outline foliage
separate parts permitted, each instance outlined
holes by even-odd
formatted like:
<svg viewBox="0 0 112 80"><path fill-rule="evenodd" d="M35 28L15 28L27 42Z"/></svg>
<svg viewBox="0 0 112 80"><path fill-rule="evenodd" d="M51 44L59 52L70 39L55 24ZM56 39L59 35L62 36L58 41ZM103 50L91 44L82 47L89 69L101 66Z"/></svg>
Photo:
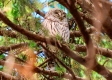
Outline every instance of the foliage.
<svg viewBox="0 0 112 80"><path fill-rule="evenodd" d="M39 9L39 10L44 12L49 10L50 9L55 8L59 8L65 11L67 15L67 17L69 20L72 16L70 12L65 7L54 0L46 0L43 2L40 0L0 0L0 10L2 10L2 14L3 13L13 22L21 27L22 27L27 30L35 34L37 34L42 31L41 24L43 20L43 19L40 15L36 14L35 9ZM13 38L9 37L4 33L4 35L2 36L0 36L0 46L5 46L7 47L11 45L11 44L15 44L25 42L23 43L28 43L29 47L37 51L37 52L42 50L42 47L36 45L38 44L33 41L32 41L19 33L15 31L9 26L5 24L1 21L0 22L0 30L12 31L16 33L18 37L17 38ZM86 68L77 62L73 60L67 56L66 60L63 59L61 54L61 56L58 55L58 58L63 61L64 64L69 64L69 66L74 72L74 73L80 77L84 78L87 77L86 72L85 74ZM100 43L97 43L97 40L95 45L96 45L99 47L107 48L108 49L112 49L111 44L112 46L112 42L106 34L101 34L101 36ZM102 65L103 65L108 69L111 71L112 71L112 66L111 61L112 63L111 59L108 58L100 55L99 53L97 56L97 62ZM85 45L85 43L83 37L75 37L74 39L73 37L74 43L67 43L68 47L74 52L76 52L75 49L75 45ZM37 66L43 63L46 59L46 55L42 52L37 55L36 53L37 59L36 66ZM91 78L91 80L105 80L104 77L103 77L97 73L93 71L92 71L90 76ZM61 65L59 64L56 64L56 71L61 75L59 76L64 75L62 74L68 71ZM22 60L27 61L27 55L23 54L25 52L21 51L20 52L17 56ZM0 55L0 60L8 59L4 52L1 54ZM86 53L87 52L77 52L78 55L81 56L85 57ZM77 4L77 8L79 12L81 12L83 11L81 7L78 5ZM57 34L56 39L61 42L62 38L58 35ZM47 70L47 64L45 64L41 67L46 70ZM47 80L45 79L41 79L46 76L42 75L37 79ZM53 77L57 80L62 80L61 77ZM45 37L47 37L48 31L43 30L46 35ZM91 25L85 22L86 27L88 27ZM76 25L76 31L79 31L79 29ZM56 52L62 54L64 52L58 51ZM3 70L3 66L0 66L0 70ZM91 35L92 39L94 39L93 36L92 37ZM70 31L74 31L74 29ZM47 10L46 8L47 6ZM76 22L75 24L77 24Z"/></svg>

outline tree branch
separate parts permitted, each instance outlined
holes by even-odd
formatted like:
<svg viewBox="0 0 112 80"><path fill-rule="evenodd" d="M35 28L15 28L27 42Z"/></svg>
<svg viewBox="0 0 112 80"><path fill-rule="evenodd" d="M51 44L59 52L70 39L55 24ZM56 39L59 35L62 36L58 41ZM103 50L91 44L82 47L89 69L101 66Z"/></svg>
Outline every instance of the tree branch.
<svg viewBox="0 0 112 80"><path fill-rule="evenodd" d="M58 57L53 54L55 53L53 53L49 50L42 44L40 43L41 46L48 52L56 59L57 59L57 60L62 66L66 68L66 70L68 70L70 74L71 74L73 78L69 79L71 80L75 80L73 79L79 80L75 75L73 71L61 61ZM80 78L80 80L81 80L81 79Z"/></svg>
<svg viewBox="0 0 112 80"><path fill-rule="evenodd" d="M82 65L85 60L77 55L75 54L73 54L75 53L71 51L67 46L60 43L58 43L60 42L53 39L46 38L37 34L34 34L29 31L26 30L20 26L17 25L13 23L5 16L1 13L0 12L0 17L3 22L8 25L15 30L19 32L27 37L29 38L27 39L30 39L36 42L39 41L43 42L54 45L55 47L57 43L57 47L61 50L63 51L69 56L80 63L81 63ZM61 44L61 48L60 46ZM50 42L51 43L49 43L49 42Z"/></svg>
<svg viewBox="0 0 112 80"><path fill-rule="evenodd" d="M50 60L52 59L49 58L45 60L42 64L38 65L38 67L40 67Z"/></svg>
<svg viewBox="0 0 112 80"><path fill-rule="evenodd" d="M10 75L11 74L8 74L4 72L0 71L0 79L3 80L17 80L19 79L15 77Z"/></svg>
<svg viewBox="0 0 112 80"><path fill-rule="evenodd" d="M57 47L61 50L66 53L66 55L70 56L71 58L77 61L83 65L85 66L86 64L84 63L86 63L85 59L75 54L74 53L74 52L69 49L66 45L60 43L60 45L58 41L52 39L46 38L42 36L35 34L31 33L31 32L24 29L20 26L17 25L13 23L5 16L1 13L0 14L0 18L3 22L11 27L15 30L26 36L30 39L35 41L35 42L39 41L47 43L47 42L51 42L47 44L51 44L55 46L57 45ZM108 74L107 71L106 74ZM108 78L108 76L105 77ZM86 67L88 67L87 65ZM101 72L100 70L99 72Z"/></svg>
<svg viewBox="0 0 112 80"><path fill-rule="evenodd" d="M27 43L22 43L20 44L15 44L8 47L1 46L0 49L1 54L2 53L8 51L22 47L27 45Z"/></svg>
<svg viewBox="0 0 112 80"><path fill-rule="evenodd" d="M104 48L94 46L97 52L95 53L100 54L106 57L112 58L112 50L111 50ZM86 46L82 45L76 45L75 48L76 46L76 51L81 52L86 52Z"/></svg>
<svg viewBox="0 0 112 80"><path fill-rule="evenodd" d="M104 3L105 2L105 9L102 9L102 12L103 14L106 14L101 17L105 17L105 19L103 19L104 21L102 21L103 24L102 24L102 26L104 29L107 35L112 39L111 31L112 32L112 27L111 26L112 26L112 22L110 17L105 17L105 16L107 16L108 14L107 12L110 10L111 7L109 7L110 5L106 3L107 1L106 2L103 0L102 1L100 0L102 2ZM93 6L93 4L91 4L91 2L88 2L88 0L84 0L85 2L84 2L85 3L85 7L83 7L83 4L80 3L83 3L83 1L82 0L78 0L79 5L81 5L83 9L84 8L85 9L86 6L86 10L89 11L91 13L91 11L95 10L94 6ZM96 24L100 23L98 22L98 20L92 20L92 21L95 21ZM108 7L108 10L107 10L107 7ZM90 9L92 10L90 11ZM104 8L104 7L101 7ZM102 5L103 5L103 4ZM106 4L107 4L107 5ZM109 6L108 6L109 5ZM94 17L94 16L93 16ZM93 25L93 24L92 24Z"/></svg>
<svg viewBox="0 0 112 80"><path fill-rule="evenodd" d="M83 22L78 12L76 7L73 5L68 5L68 7L67 7L77 22L79 28L83 37L86 44L87 50L87 57L86 55L88 69L92 69L93 68L95 63L96 63L95 58L95 50L93 46L92 40L91 40L90 36L86 30L86 27L85 27ZM59 1L61 0L57 0L59 3L63 5L63 2L60 1L65 1L63 0ZM65 4L64 6L66 7Z"/></svg>
<svg viewBox="0 0 112 80"><path fill-rule="evenodd" d="M0 35L3 36L5 35L9 37L16 38L17 38L17 34L11 31L5 30L0 30Z"/></svg>
<svg viewBox="0 0 112 80"><path fill-rule="evenodd" d="M45 16L45 14L39 10L37 9L35 9L35 12L43 17Z"/></svg>
<svg viewBox="0 0 112 80"><path fill-rule="evenodd" d="M80 31L73 31L75 32L71 32L70 35L71 39L73 37L81 37L82 35ZM89 27L91 28L87 28L88 35L89 34L90 34L94 32L95 31L96 31L94 27Z"/></svg>

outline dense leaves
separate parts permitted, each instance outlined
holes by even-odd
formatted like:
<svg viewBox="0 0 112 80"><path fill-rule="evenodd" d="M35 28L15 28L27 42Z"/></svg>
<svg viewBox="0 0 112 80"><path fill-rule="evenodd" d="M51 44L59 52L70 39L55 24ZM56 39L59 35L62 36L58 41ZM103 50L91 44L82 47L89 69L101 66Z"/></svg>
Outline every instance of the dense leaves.
<svg viewBox="0 0 112 80"><path fill-rule="evenodd" d="M7 17L3 17L6 18L7 18L18 27L22 30L18 32L17 30L12 27L14 26L7 25L7 20L0 17L0 70L6 73L10 74L10 76L14 76L21 80L29 78L31 80L64 80L64 78L68 78L71 80L75 80L71 78L73 77L73 75L80 77L82 78L79 80L82 80L86 79L93 80L112 80L110 79L109 79L112 75L111 70L112 72L112 63L111 65L112 59L111 53L112 54L111 48L112 42L109 35L108 36L107 30L105 30L103 18L105 19L105 17L101 15L101 19L95 14L99 15L97 12L95 13L90 10L94 11L94 7L95 3L90 1L89 2L81 0L78 0L73 4L69 2L62 0L9 0L0 0L0 13L4 14ZM73 24L70 27L71 36L69 42L67 43L63 42L61 37L58 35L56 36L56 40L52 39L46 39L47 35L47 31L44 31L45 36L41 35L42 31L42 25L41 24L44 19L44 18L39 11L44 13L42 14L44 14L53 8L58 8L66 12L69 24ZM101 9L104 7L108 10L108 8L111 12L110 6L111 8L111 4L108 0L107 2L109 3L103 2L102 1L104 0L101 0L99 6ZM48 69L49 64L48 64L51 59L55 62L55 71L47 71ZM81 28L84 26L85 31L89 34L90 41L86 40L89 37L81 32ZM55 52L51 52L48 46L49 44L54 46L57 47ZM21 31L24 29L27 31L31 32L30 37L28 37L29 33L28 35L22 34L25 33ZM97 62L90 68L91 64L91 62L88 66L88 61L92 60ZM95 57L91 56L92 50L96 51L95 53ZM9 67L10 70L5 71L5 68L8 68L7 65L11 65ZM75 15L75 10L77 10L79 15ZM83 23L84 25L80 27L79 23ZM93 28L89 30L88 28L90 28L94 26L95 31ZM109 15L108 16L111 21L111 16ZM101 29L97 28L99 27L101 23ZM99 70L99 66L98 67L97 64L101 65ZM88 6L90 2L91 6L88 7ZM6 78L10 79L11 78L6 76ZM90 47L93 47L94 45L95 49L94 49ZM73 58L69 55L72 54ZM97 11L98 6L95 10ZM107 11L108 15L110 13ZM83 5L80 3L83 2ZM77 55L78 56L73 56L73 55ZM30 77L28 76L33 76L34 77ZM109 5L109 7L105 6ZM43 39L45 40L41 40L41 38ZM46 53L45 55L45 51L46 49ZM102 73L103 71L104 69L104 73ZM4 78L4 74L2 74L3 76ZM76 78L76 80L80 79ZM91 44L88 43L91 42ZM102 71L100 71L101 68ZM39 40L38 38L39 35ZM89 59L88 57L89 54ZM66 75L67 72L67 77ZM25 78L20 78L23 77ZM93 42L93 46L92 45Z"/></svg>

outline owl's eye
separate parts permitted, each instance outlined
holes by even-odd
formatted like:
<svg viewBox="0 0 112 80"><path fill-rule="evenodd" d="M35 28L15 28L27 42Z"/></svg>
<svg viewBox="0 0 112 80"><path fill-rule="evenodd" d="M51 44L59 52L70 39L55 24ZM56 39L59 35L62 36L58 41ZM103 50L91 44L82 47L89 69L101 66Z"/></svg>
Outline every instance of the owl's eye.
<svg viewBox="0 0 112 80"><path fill-rule="evenodd" d="M53 13L58 14L58 12L56 11Z"/></svg>
<svg viewBox="0 0 112 80"><path fill-rule="evenodd" d="M63 15L63 17L66 17L66 15Z"/></svg>

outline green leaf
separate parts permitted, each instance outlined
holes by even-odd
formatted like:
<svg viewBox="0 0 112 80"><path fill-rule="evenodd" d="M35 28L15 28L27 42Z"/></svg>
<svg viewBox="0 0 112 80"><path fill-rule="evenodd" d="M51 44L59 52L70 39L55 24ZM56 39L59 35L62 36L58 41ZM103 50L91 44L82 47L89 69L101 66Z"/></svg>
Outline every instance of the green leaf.
<svg viewBox="0 0 112 80"><path fill-rule="evenodd" d="M35 48L37 46L35 42L34 41L30 41L29 44L29 45L31 48Z"/></svg>
<svg viewBox="0 0 112 80"><path fill-rule="evenodd" d="M3 1L0 0L0 8L3 8L4 6L4 5Z"/></svg>
<svg viewBox="0 0 112 80"><path fill-rule="evenodd" d="M0 59L4 59L5 57L4 53L3 55L2 53L0 56Z"/></svg>

